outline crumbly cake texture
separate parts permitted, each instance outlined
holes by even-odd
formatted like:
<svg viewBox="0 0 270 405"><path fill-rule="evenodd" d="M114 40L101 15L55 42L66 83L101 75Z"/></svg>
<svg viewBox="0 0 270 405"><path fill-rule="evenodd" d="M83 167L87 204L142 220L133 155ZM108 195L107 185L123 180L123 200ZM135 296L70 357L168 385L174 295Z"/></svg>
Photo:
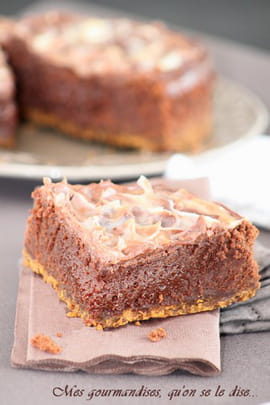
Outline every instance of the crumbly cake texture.
<svg viewBox="0 0 270 405"><path fill-rule="evenodd" d="M196 150L211 132L212 124L212 109L213 69L206 51L203 46L195 41L168 29L161 23L138 22L127 19L104 19L51 12L42 15L25 18L14 23L5 47L17 79L20 110L25 117L37 123L58 129L74 137L101 142L119 147L129 147L160 151L165 150Z"/></svg>
<svg viewBox="0 0 270 405"><path fill-rule="evenodd" d="M105 181L84 186L70 185L65 182L51 183L47 178L44 185L33 191L34 206L28 221L25 239L24 258L25 264L55 288L60 298L69 308L68 316L81 317L87 325L99 328L120 326L133 321L139 321L151 318L173 316L210 310L248 299L254 295L259 286L258 268L253 257L253 243L258 230L245 219L216 203L199 199L185 190L172 189L160 184L155 186L142 176L136 184L118 185Z"/></svg>
<svg viewBox="0 0 270 405"><path fill-rule="evenodd" d="M15 102L15 89L14 78L12 73L7 63L6 56L4 52L0 46L0 146L11 147L14 145L15 139L15 134L17 123L17 110Z"/></svg>
<svg viewBox="0 0 270 405"><path fill-rule="evenodd" d="M167 336L166 330L163 328L158 328L151 331L148 336L148 339L153 342L158 342L163 339Z"/></svg>

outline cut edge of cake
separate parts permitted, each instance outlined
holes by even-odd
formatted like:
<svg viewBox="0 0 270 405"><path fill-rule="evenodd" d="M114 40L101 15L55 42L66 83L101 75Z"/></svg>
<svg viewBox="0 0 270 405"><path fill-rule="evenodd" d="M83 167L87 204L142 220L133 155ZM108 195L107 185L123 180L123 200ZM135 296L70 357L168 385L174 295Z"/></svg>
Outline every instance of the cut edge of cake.
<svg viewBox="0 0 270 405"><path fill-rule="evenodd" d="M37 261L32 259L25 249L23 252L23 260L24 266L32 270L36 274L42 276L43 280L54 288L58 296L58 298L66 304L68 309L67 316L71 318L81 318L87 326L92 326L101 330L105 328L116 328L137 321L143 321L155 318L164 318L182 315L186 315L213 310L226 307L234 303L248 300L254 296L259 287L238 293L235 296L223 301L215 302L215 303L208 300L199 299L193 304L189 304L181 303L177 305L169 305L171 306L153 308L148 311L127 309L111 318L95 320L96 319L91 319L91 313L88 312L81 309L80 305L68 297L64 289L59 288L59 283L53 276L49 275L43 266Z"/></svg>

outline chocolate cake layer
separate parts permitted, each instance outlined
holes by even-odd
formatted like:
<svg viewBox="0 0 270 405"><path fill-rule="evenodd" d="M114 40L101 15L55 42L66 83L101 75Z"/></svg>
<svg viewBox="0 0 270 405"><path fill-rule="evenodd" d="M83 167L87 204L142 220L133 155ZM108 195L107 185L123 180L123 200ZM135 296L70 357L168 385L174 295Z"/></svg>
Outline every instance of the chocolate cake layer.
<svg viewBox="0 0 270 405"><path fill-rule="evenodd" d="M218 204L200 199L184 190L172 190L164 184L152 185L142 176L136 184L116 185L108 181L86 186L72 186L64 182L54 184L47 180L44 185L33 192L34 208L29 218L25 240L25 264L39 274L57 290L60 298L68 304L70 316L81 316L87 324L102 327L117 327L128 322L156 317L164 317L210 310L244 300L254 295L259 285L258 269L253 257L253 243L258 231L247 220Z"/></svg>
<svg viewBox="0 0 270 405"><path fill-rule="evenodd" d="M15 139L15 132L17 124L17 111L15 101L15 91L14 78L12 73L7 63L5 55L2 49L0 47L0 146L10 147L14 145Z"/></svg>
<svg viewBox="0 0 270 405"><path fill-rule="evenodd" d="M212 125L212 104L213 70L205 49L195 41L168 29L160 23L151 23L137 22L126 19L101 19L56 13L50 13L23 19L14 25L12 34L6 44L6 49L17 77L20 107L23 114L35 122L57 128L69 134L80 138L89 139L122 147L133 147L154 150L188 150L197 148L210 133Z"/></svg>

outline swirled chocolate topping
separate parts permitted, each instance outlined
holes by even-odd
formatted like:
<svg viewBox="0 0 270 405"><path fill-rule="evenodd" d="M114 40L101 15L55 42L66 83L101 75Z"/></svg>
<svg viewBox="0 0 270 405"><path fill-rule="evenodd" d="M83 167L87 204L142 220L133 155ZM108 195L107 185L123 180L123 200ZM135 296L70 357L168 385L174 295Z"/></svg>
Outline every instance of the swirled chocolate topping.
<svg viewBox="0 0 270 405"><path fill-rule="evenodd" d="M72 186L65 182L51 183L49 179L45 179L45 184L42 188L47 194L47 200L52 201L56 208L60 210L79 226L95 246L95 250L102 251L105 256L122 257L128 257L138 254L148 247L152 249L161 245L165 245L177 241L181 243L188 243L203 234L211 235L217 228L225 229L237 226L242 218L223 207L213 202L200 199L183 189L179 189L172 192L165 188L153 186L145 177L141 176L136 184L124 185L117 185L109 181L103 181L97 184L93 183L88 186Z"/></svg>
<svg viewBox="0 0 270 405"><path fill-rule="evenodd" d="M64 14L57 12L50 12L38 17L29 17L18 22L14 29L14 34L27 42L28 46L41 56L58 65L70 68L78 74L83 76L91 74L104 74L104 72L144 72L155 71L162 74L170 73L181 70L199 60L204 59L206 55L205 49L199 44L183 35L168 29L162 23L144 22L139 22L127 19L105 19Z"/></svg>

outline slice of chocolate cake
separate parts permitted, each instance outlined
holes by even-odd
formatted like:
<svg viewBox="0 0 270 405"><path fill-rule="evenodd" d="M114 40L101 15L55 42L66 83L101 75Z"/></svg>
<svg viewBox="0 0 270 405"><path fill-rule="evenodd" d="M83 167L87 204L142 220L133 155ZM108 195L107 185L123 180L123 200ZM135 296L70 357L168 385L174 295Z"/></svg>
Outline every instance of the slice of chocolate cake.
<svg viewBox="0 0 270 405"><path fill-rule="evenodd" d="M101 142L120 147L130 147L161 151L170 150L179 151L197 149L210 133L212 126L212 106L213 70L207 52L201 44L167 28L159 23L138 22L126 19L104 19L51 12L43 15L25 18L14 24L13 32L6 44L6 49L17 77L20 107L24 116L40 124L56 128L75 137Z"/></svg>
<svg viewBox="0 0 270 405"><path fill-rule="evenodd" d="M14 78L12 73L7 63L5 54L0 47L0 146L11 147L15 144L15 132L17 124L17 111L15 101L15 89Z"/></svg>
<svg viewBox="0 0 270 405"><path fill-rule="evenodd" d="M254 295L259 286L258 269L253 257L253 244L257 234L256 228L245 219L216 203L199 199L185 190L168 187L164 184L153 185L142 176L136 184L116 185L108 181L84 186L70 185L65 182L55 183L46 180L44 185L33 192L34 207L28 221L25 241L24 264L40 275L56 289L61 299L66 302L70 310L69 315L82 317L87 325L102 327L118 327L129 322L158 317L165 317L210 310L248 299Z"/></svg>

